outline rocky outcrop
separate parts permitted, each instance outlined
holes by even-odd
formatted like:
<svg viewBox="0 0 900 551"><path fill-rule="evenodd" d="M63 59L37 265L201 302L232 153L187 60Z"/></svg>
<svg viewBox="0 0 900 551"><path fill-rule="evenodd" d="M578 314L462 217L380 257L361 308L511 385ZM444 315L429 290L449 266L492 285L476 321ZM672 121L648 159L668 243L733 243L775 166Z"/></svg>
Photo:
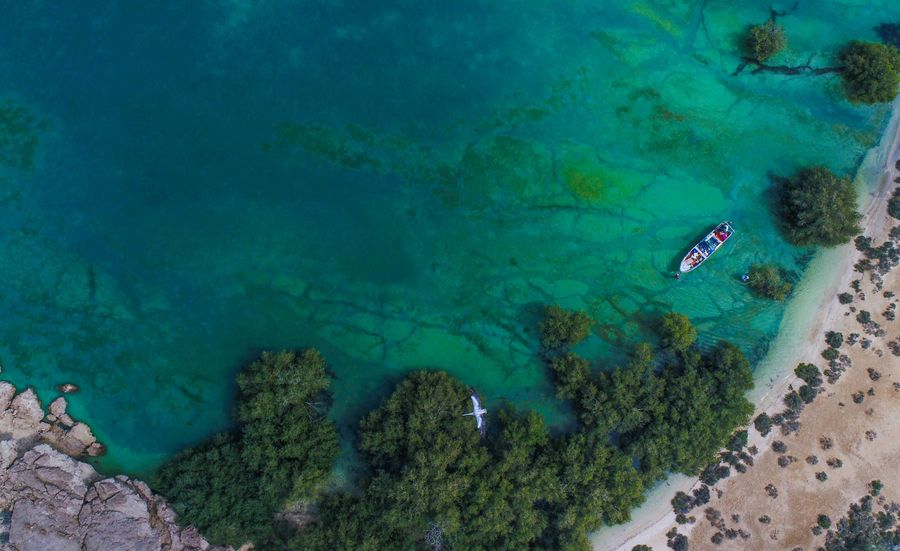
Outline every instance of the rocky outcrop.
<svg viewBox="0 0 900 551"><path fill-rule="evenodd" d="M18 394L13 386L6 382L0 382L0 435L5 434L17 440L44 442L74 457L78 457L90 451L97 452L96 439L87 424L75 422L66 412L68 402L62 397L55 399L50 406L50 412L46 417L40 402L33 390L29 388Z"/></svg>
<svg viewBox="0 0 900 551"><path fill-rule="evenodd" d="M230 551L230 548L211 546L193 527L181 528L175 523L175 513L160 496L156 496L145 483L122 476L104 478L92 466L73 458L102 448L86 425L72 420L66 413L66 401L62 398L55 399L46 418L35 393L29 389L17 395L13 386L0 381L0 551L152 551Z"/></svg>

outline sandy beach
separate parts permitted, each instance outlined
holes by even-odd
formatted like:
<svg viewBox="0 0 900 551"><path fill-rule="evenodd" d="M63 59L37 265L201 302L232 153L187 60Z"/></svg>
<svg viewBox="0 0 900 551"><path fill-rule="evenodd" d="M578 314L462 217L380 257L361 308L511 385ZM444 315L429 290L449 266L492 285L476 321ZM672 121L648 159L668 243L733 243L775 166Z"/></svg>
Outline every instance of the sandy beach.
<svg viewBox="0 0 900 551"><path fill-rule="evenodd" d="M675 475L651 492L628 524L605 529L593 537L594 549L628 551L640 544L666 550L667 532L674 527L690 538L690 549L789 549L823 543L824 535L814 536L810 529L819 514L827 514L835 522L845 514L848 506L864 495L869 481L879 478L888 485L883 494L890 500L900 496L900 474L900 427L887 421L900 415L900 392L893 387L900 378L900 361L886 345L900 333L898 322L885 319L882 312L899 299L883 296L888 291L900 295L896 269L884 276L883 287L877 294L867 272L864 276L853 269L862 254L851 244L817 253L786 314L779 333L768 355L755 372L756 386L749 397L756 405L754 417L764 411L770 415L783 411L783 395L804 383L792 373L797 364L808 361L824 369L828 364L822 357L826 331L861 334L872 341L868 349L844 344L839 352L848 355L853 364L835 384L825 384L825 389L800 417L801 430L785 437L777 427L765 438L751 427L748 445L758 448L752 469L719 482L714 488L722 491L721 499L713 492L713 501L690 512L698 519L692 524L677 525L669 500L679 491L688 492L701 484L697 478ZM900 104L897 100L880 144L869 152L857 174L863 233L878 246L897 222L886 214L886 204L898 175L894 165L900 155ZM750 539L725 540L719 547L709 539L717 532L703 515L706 508L718 509L730 529L748 531ZM867 310L887 333L881 337L867 336L849 308ZM841 305L836 294L850 291L851 281L861 279L861 292L850 305ZM796 459L784 468L778 465L778 455L770 446L775 439L786 443L787 455ZM854 403L851 394L874 389L860 404ZM820 437L831 436L835 445L826 451L821 449ZM764 487L771 483L778 489L778 498L769 498ZM828 467L826 461L833 458L843 461L840 468ZM825 470L829 479L821 483L814 474ZM756 520L766 514L773 520L765 525ZM808 464L806 457L816 455L819 463ZM869 368L881 375L872 381Z"/></svg>

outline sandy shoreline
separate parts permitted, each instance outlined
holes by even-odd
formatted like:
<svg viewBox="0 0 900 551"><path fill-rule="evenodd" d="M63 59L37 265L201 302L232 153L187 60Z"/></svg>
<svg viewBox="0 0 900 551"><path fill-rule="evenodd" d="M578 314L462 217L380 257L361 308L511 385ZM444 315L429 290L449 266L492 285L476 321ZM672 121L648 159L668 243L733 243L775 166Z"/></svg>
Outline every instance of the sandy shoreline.
<svg viewBox="0 0 900 551"><path fill-rule="evenodd" d="M806 361L823 365L820 353L824 347L824 331L846 326L845 306L839 304L835 297L837 293L848 288L851 281L862 277L852 268L860 255L851 243L834 249L821 251L808 268L807 274L826 273L829 280L822 286L811 290L805 297L798 296L789 307L770 352L757 368L755 375L756 386L748 398L756 404L755 416L764 411L771 415L783 410L782 399L789 386L799 381L792 371L797 364ZM637 544L649 545L655 549L666 549L666 533L674 526L679 526L679 532L687 535L696 525L676 525L674 513L669 502L678 490L686 492L700 484L697 478L676 475L649 493L644 505L634 512L632 521L624 525L606 528L592 537L594 549L600 551L629 551ZM856 177L861 196L859 201L862 208L864 234L873 238L877 245L884 241L892 225L885 212L886 199L894 187L894 163L900 153L900 98L893 105L891 117L878 146L869 151ZM764 450L773 434L764 439L752 429L749 444ZM785 329L804 325L807 331L800 333ZM795 293L803 295L804 281ZM817 312L811 320L807 315L810 311ZM701 516L701 509L691 513ZM697 543L713 545L708 540ZM892 273L888 276L896 280L896 274ZM695 538L691 537L692 548Z"/></svg>

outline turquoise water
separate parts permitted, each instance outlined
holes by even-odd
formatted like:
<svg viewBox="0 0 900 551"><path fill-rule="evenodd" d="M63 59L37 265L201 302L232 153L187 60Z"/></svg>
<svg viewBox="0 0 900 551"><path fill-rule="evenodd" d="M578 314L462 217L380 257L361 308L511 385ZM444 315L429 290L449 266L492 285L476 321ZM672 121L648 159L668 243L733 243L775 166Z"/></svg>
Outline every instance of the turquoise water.
<svg viewBox="0 0 900 551"><path fill-rule="evenodd" d="M74 381L83 390L70 398L75 415L89 422L111 450L104 466L139 473L177 450L227 426L234 372L263 348L317 346L325 353L336 376L334 416L346 431L410 368L443 367L478 388L491 404L503 400L538 409L556 424L567 420L535 355L535 327L540 305L552 302L589 310L599 323L585 350L607 366L620 360L628 345L648 335L647 321L670 308L689 314L708 342L727 337L759 359L777 329L785 306L752 299L735 278L752 262L777 261L800 274L810 254L785 244L774 227L768 204L769 177L815 162L851 174L883 129L887 107L860 108L842 101L836 76L731 75L740 61L734 52L743 27L767 19L769 2L355 2L274 0L135 2L100 7L86 3L7 2L0 25L0 97L10 98L0 118L0 357L3 377L52 399L54 384ZM829 65L840 45L851 38L876 39L875 25L900 19L895 2L784 3L790 47L779 63ZM724 218L735 222L737 237L702 268L677 282L670 277L686 247Z"/></svg>

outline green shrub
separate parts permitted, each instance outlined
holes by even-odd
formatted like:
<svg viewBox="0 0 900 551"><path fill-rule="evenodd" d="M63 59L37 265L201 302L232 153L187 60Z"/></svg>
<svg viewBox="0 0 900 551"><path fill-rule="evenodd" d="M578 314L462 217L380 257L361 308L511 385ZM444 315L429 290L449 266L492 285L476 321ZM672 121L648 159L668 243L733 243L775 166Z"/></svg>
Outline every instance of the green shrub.
<svg viewBox="0 0 900 551"><path fill-rule="evenodd" d="M845 243L860 232L858 224L861 216L857 211L856 194L850 179L837 176L825 167L812 167L800 170L795 176L784 181L781 193L781 215L787 231L787 236L793 243L803 246L833 246Z"/></svg>
<svg viewBox="0 0 900 551"><path fill-rule="evenodd" d="M751 59L759 63L763 63L781 51L786 47L787 42L783 27L777 25L773 19L771 19L765 23L752 26L749 30L745 45L746 55Z"/></svg>
<svg viewBox="0 0 900 551"><path fill-rule="evenodd" d="M876 500L870 495L866 495L857 503L851 504L846 516L837 521L835 529L827 534L824 547L826 551L880 551L895 550L900 542L900 528L897 524L897 516L892 507L885 506L885 510L876 510L874 506Z"/></svg>
<svg viewBox="0 0 900 551"><path fill-rule="evenodd" d="M841 304L849 304L853 302L853 295L850 293L845 292L838 295L838 299Z"/></svg>
<svg viewBox="0 0 900 551"><path fill-rule="evenodd" d="M887 211L890 216L896 219L900 219L900 187L894 189L893 195L889 198L888 202Z"/></svg>
<svg viewBox="0 0 900 551"><path fill-rule="evenodd" d="M838 332L831 331L827 331L825 336L826 344L835 349L840 348L843 343L843 337L842 333Z"/></svg>
<svg viewBox="0 0 900 551"><path fill-rule="evenodd" d="M669 312L662 316L659 328L659 332L661 343L664 347L668 347L680 351L686 350L692 346L696 340L697 336L697 332L686 315L673 312Z"/></svg>
<svg viewBox="0 0 900 551"><path fill-rule="evenodd" d="M547 349L554 349L565 346L572 346L580 342L589 336L591 326L593 322L589 316L584 311L568 311L557 305L553 305L545 308L543 320L541 324L540 340L543 347Z"/></svg>
<svg viewBox="0 0 900 551"><path fill-rule="evenodd" d="M801 398L803 402L807 404L812 403L817 395L817 390L809 385L802 385L799 389L798 393Z"/></svg>
<svg viewBox="0 0 900 551"><path fill-rule="evenodd" d="M829 361L836 360L839 356L839 351L833 348L827 348L820 354L823 358Z"/></svg>
<svg viewBox="0 0 900 551"><path fill-rule="evenodd" d="M275 513L288 501L312 498L330 475L332 465L339 452L339 440L335 424L325 418L324 396L330 383L322 356L314 349L298 352L264 352L259 359L238 374L237 421L240 429L218 435L202 445L182 452L161 468L153 484L170 502L184 524L193 524L212 541L239 546L249 539L259 548L265 547L273 534Z"/></svg>
<svg viewBox="0 0 900 551"><path fill-rule="evenodd" d="M763 265L755 264L750 268L748 285L753 292L759 296L780 301L784 301L792 289L792 284L785 280L784 271L776 265Z"/></svg>
<svg viewBox="0 0 900 551"><path fill-rule="evenodd" d="M880 480L872 480L869 484L869 491L870 495L877 497L880 493L884 486Z"/></svg>
<svg viewBox="0 0 900 551"><path fill-rule="evenodd" d="M842 74L845 93L850 102L869 104L892 101L897 93L898 83L900 83L900 54L896 48L890 45L856 41L848 45L839 55L839 59L843 66Z"/></svg>
<svg viewBox="0 0 900 551"><path fill-rule="evenodd" d="M766 436L770 431L773 423L770 417L764 411L758 415L754 421L754 426L759 433L763 436Z"/></svg>
<svg viewBox="0 0 900 551"><path fill-rule="evenodd" d="M818 386L821 382L821 372L815 365L806 363L800 363L794 370L796 376L811 386Z"/></svg>

